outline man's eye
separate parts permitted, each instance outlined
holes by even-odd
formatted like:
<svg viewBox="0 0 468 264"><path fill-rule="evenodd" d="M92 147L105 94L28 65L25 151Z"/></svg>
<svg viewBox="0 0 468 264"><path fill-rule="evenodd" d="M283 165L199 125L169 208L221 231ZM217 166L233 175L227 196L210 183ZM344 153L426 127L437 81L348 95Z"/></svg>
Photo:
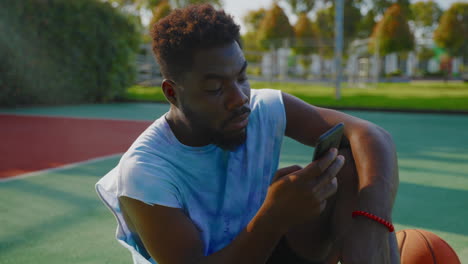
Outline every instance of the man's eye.
<svg viewBox="0 0 468 264"><path fill-rule="evenodd" d="M242 83L247 81L248 80L247 76L243 76L238 78L238 82Z"/></svg>
<svg viewBox="0 0 468 264"><path fill-rule="evenodd" d="M222 86L219 86L219 87L212 89L206 90L210 93L212 93L216 94L220 92L221 92L222 88Z"/></svg>

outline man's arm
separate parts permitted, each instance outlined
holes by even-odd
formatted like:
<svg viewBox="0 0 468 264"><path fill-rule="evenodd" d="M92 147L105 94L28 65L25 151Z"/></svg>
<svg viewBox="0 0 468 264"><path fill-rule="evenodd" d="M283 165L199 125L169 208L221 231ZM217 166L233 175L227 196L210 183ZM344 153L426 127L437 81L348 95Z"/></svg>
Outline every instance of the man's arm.
<svg viewBox="0 0 468 264"><path fill-rule="evenodd" d="M146 249L149 253L157 262L162 264L169 263L173 264L204 263L263 263L269 255L281 236L283 231L267 223L262 223L260 219L251 223L232 243L222 250L208 257L204 257L204 248L199 231L193 223L180 209L167 207L156 205L151 206L140 201L125 197L120 197L122 207L123 207L131 220L142 240ZM244 254L236 254L236 252L241 252Z"/></svg>
<svg viewBox="0 0 468 264"><path fill-rule="evenodd" d="M345 143L349 142L357 171L359 184L358 189L358 204L356 209L369 212L391 221L392 210L399 182L397 161L395 148L391 136L383 129L367 121L336 111L312 106L293 96L283 93L283 99L285 106L287 122L286 135L306 145L313 146L321 134L340 122L345 122ZM349 226L344 228L349 232L341 252L341 256L346 263L385 263L389 262L398 263L398 251L394 234L389 234L387 229L383 225L363 217L359 217Z"/></svg>
<svg viewBox="0 0 468 264"><path fill-rule="evenodd" d="M337 150L326 153L324 157L302 169L297 166L293 166L281 169L275 174L275 180L269 188L264 202L258 212L245 228L231 243L221 250L208 256L204 256L204 247L197 228L189 218L179 209L155 205L149 205L137 200L127 197L120 197L119 199L122 210L126 215L126 219L139 235L148 253L160 264L186 264L190 263L199 264L222 263L265 263L277 243L290 227L307 219L318 217L323 209L323 202L336 192L336 175L344 163L343 157L337 157Z"/></svg>
<svg viewBox="0 0 468 264"><path fill-rule="evenodd" d="M289 94L283 93L283 100L285 105L287 125L286 128L286 135L306 145L314 146L320 135L332 127L340 122L345 122L345 127L344 134L351 148L356 165L359 177L360 203L360 210L364 210L391 221L391 213L399 182L397 162L395 147L391 135L381 128L367 121L333 110L312 106Z"/></svg>

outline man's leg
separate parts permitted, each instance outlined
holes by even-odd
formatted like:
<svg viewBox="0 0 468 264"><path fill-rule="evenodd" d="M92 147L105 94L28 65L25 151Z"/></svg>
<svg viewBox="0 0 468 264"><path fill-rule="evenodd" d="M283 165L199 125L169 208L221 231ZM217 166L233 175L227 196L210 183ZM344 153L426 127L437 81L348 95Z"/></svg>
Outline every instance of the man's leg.
<svg viewBox="0 0 468 264"><path fill-rule="evenodd" d="M352 237L358 235L352 227L353 225L352 212L356 210L358 203L358 189L359 181L353 157L350 149L341 149L339 153L346 158L345 164L337 176L338 184L338 189L336 194L328 200L326 208L319 218L294 227L289 230L286 236L288 244L295 253L304 258L313 261L322 261L323 263L336 264L341 258L343 250L348 243L352 243ZM395 233L389 234L389 244L392 248L397 249ZM392 263L399 263L399 256L395 254L392 258ZM398 252L394 249L393 252Z"/></svg>

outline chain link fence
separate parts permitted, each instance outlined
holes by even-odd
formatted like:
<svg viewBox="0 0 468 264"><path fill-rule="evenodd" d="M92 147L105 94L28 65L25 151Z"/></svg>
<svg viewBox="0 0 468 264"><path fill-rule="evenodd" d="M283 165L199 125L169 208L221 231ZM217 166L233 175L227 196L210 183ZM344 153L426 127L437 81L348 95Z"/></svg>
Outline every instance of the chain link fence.
<svg viewBox="0 0 468 264"><path fill-rule="evenodd" d="M431 39L416 39L416 46L413 51L388 54L384 56L369 52L369 45L370 39L359 39L346 44L342 63L345 87L355 87L366 88L373 87L379 82L406 82L412 80L431 80L440 79L461 80L468 67L463 65L463 59L459 57L455 58L449 57L443 49L436 47ZM333 41L319 42L313 39L305 39L291 43L282 39L276 41L283 44L281 48L266 50L244 48L244 54L249 64L248 73L250 79L260 81L299 82L316 82L325 85L333 86L336 75L336 68L334 62L334 50ZM141 47L137 60L138 75L137 82L143 85L159 85L162 79L161 73L153 55L150 44L146 44ZM306 55L296 53L298 49L309 49L314 51Z"/></svg>

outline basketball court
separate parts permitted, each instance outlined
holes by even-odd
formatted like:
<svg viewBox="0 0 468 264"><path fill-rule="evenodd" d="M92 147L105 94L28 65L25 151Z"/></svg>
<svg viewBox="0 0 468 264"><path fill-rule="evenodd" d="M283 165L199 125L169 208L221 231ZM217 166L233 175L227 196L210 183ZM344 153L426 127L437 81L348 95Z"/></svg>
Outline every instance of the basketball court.
<svg viewBox="0 0 468 264"><path fill-rule="evenodd" d="M99 200L94 190L94 184L117 163L121 155L131 143L150 123L168 110L168 104L145 104L124 103L118 104L0 109L0 201L1 212L0 225L0 264L41 263L131 263L130 253L114 239L116 223L111 213ZM347 112L380 125L393 135L398 150L400 174L400 185L394 212L394 223L397 230L412 228L424 229L436 234L448 242L455 250L463 263L468 261L468 132L468 115L417 114L362 112ZM283 145L280 167L296 164L304 165L312 159L312 149L286 138Z"/></svg>

